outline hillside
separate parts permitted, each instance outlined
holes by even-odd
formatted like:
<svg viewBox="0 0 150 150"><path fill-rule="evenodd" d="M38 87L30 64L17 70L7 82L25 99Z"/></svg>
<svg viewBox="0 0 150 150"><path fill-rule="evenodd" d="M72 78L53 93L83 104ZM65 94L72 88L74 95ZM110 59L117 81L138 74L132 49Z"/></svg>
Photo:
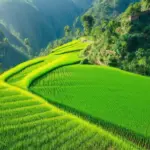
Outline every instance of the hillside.
<svg viewBox="0 0 150 150"><path fill-rule="evenodd" d="M80 56L81 51L90 44L87 42L82 43L79 39L70 43L64 45L53 50L52 54L34 59L21 64L14 68L6 72L0 76L0 101L1 105L0 118L2 123L0 127L1 139L1 148L9 148L13 144L13 149L29 147L33 149L39 148L52 149L102 149L106 150L110 148L127 150L132 149L139 150L138 145L141 149L150 148L149 141L149 137L150 133L149 126L150 121L149 118L150 113L148 108L149 104L149 94L148 90L149 82L149 78L129 73L113 68L79 64L82 59ZM9 135L14 133L16 134L10 139Z"/></svg>
<svg viewBox="0 0 150 150"><path fill-rule="evenodd" d="M107 65L119 68L128 71L140 74L149 76L150 74L150 59L149 54L150 46L149 41L150 43L150 39L149 32L150 34L150 29L149 25L150 21L149 1L142 0L141 2L138 2L131 5L127 8L125 12L124 12L115 19L111 19L110 21L104 21L98 26L92 28L91 37L92 35L95 39L95 40L94 44L85 51L85 56L91 63Z"/></svg>

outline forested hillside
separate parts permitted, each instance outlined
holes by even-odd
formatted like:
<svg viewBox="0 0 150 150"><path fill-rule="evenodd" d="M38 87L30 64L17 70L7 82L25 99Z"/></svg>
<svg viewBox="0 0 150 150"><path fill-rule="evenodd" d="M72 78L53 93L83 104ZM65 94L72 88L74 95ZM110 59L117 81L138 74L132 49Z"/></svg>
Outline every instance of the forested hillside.
<svg viewBox="0 0 150 150"><path fill-rule="evenodd" d="M120 68L131 72L138 73L144 75L150 75L150 56L149 58L150 50L150 25L149 27L150 21L150 2L146 0L141 0L143 1L134 3L127 8L127 10L118 17L114 19L108 20L103 20L100 25L92 28L91 31L90 35L95 38L95 40L94 44L90 47L89 46L85 52L85 54L86 58L92 63L102 65L111 65L111 66Z"/></svg>

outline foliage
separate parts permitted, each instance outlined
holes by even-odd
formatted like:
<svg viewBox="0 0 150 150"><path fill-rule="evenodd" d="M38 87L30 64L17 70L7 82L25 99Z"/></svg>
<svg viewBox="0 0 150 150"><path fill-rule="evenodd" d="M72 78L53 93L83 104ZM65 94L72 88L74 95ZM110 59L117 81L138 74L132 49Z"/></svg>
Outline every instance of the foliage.
<svg viewBox="0 0 150 150"><path fill-rule="evenodd" d="M69 36L71 30L70 29L70 25L69 27L68 25L64 27L65 36Z"/></svg>
<svg viewBox="0 0 150 150"><path fill-rule="evenodd" d="M150 35L149 37L150 27L149 28L150 19L149 12L145 13L142 13L142 9L145 2L141 1L141 2L133 4L130 5L126 11L117 18L109 21L105 20L100 23L102 24L92 29L92 34L95 38L96 39L94 44L84 52L85 56L91 63L103 65L109 65L115 67L121 68L121 69L144 75L150 75L150 59L149 54L150 46L149 41L150 43ZM139 15L139 19L134 20L130 19L130 17L135 15ZM141 52L141 48L143 51L142 56L136 56Z"/></svg>
<svg viewBox="0 0 150 150"><path fill-rule="evenodd" d="M84 33L85 35L89 35L91 32L93 25L94 27L95 22L94 18L90 15L84 15L82 18L82 22L84 29Z"/></svg>

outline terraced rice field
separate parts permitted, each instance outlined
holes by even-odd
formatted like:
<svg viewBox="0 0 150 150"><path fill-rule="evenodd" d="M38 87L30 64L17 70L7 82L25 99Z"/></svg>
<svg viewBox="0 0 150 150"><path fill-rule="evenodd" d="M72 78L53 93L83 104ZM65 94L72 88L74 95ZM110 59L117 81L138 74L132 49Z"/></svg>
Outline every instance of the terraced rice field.
<svg viewBox="0 0 150 150"><path fill-rule="evenodd" d="M79 43L79 41L77 40L74 41L68 44L66 44L55 49L52 51L56 54L62 54L72 52L80 51L84 49L88 44L86 43Z"/></svg>
<svg viewBox="0 0 150 150"><path fill-rule="evenodd" d="M74 108L78 111L84 111L88 114L89 118L96 117L120 125L119 119L117 115L117 107L112 104L112 100L117 100L113 102L118 106L122 101L127 100L122 94L118 95L119 91L114 87L115 83L120 86L120 92L122 90L121 86L130 85L129 82L124 85L125 81L120 84L119 77L123 80L125 75L127 79L133 82L141 81L142 85L148 87L148 82L147 78L141 77L133 79L130 79L130 75L122 73L118 74L118 71L112 69L111 72L105 68L101 68L89 66L75 65L82 59L79 57L80 51L76 48L83 49L89 44L78 41L74 41L56 49L55 49L53 53L46 57L37 58L19 65L16 67L6 72L0 76L0 150L18 149L25 150L30 149L57 150L135 150L144 149L144 146L139 144L140 148L137 143L133 143L122 136L117 135L107 131L100 126L90 122L86 119L80 117L72 112L65 111L53 105L51 101L59 103L70 108ZM139 113L139 128L132 128L136 131L140 129L138 133L144 134L144 128L149 122L149 118L145 119L150 114L142 113L139 106ZM125 118L120 121L128 128L134 127L124 123L128 122L130 118L118 109L121 118L123 114ZM104 77L114 75L111 84ZM126 107L124 102L121 107L124 112ZM136 106L141 103L137 100L137 105L132 108L137 108ZM149 129L147 129L147 136L149 136ZM135 104L135 99L130 102ZM106 99L106 95L112 99ZM149 103L148 99L143 99L148 103ZM136 122L137 116L135 116L134 122ZM142 123L141 117L142 115L144 123ZM103 80L97 82L101 77ZM115 99L117 94L119 99ZM131 113L137 113L137 110ZM95 72L96 76L92 73ZM144 108L145 104L141 107ZM131 109L129 108L126 113ZM133 93L127 95L127 97Z"/></svg>
<svg viewBox="0 0 150 150"><path fill-rule="evenodd" d="M58 104L63 107L67 106L67 108L74 111L80 113L86 114L86 116L92 116L98 120L102 120L132 131L139 136L148 137L146 141L148 144L150 141L150 118L149 120L150 112L149 107L150 103L149 99L150 95L149 90L149 78L139 76L120 71L119 70L110 68L93 66L77 65L72 65L58 69L46 74L33 82L30 88L33 92L37 93L49 101Z"/></svg>
<svg viewBox="0 0 150 150"><path fill-rule="evenodd" d="M123 142L118 138L113 136L107 132L76 117L62 111L56 108L49 104L44 100L30 93L2 82L0 84L0 118L0 149L15 149L13 150L20 149L80 149L87 149L91 147L91 149L95 149L99 148L106 149L112 148L119 149L135 148L131 144Z"/></svg>

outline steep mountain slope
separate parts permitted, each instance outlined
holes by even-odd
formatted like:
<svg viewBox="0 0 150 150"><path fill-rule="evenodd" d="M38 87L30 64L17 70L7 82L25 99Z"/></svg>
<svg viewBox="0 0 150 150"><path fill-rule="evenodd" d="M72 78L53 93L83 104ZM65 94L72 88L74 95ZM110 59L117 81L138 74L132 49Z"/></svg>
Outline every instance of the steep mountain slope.
<svg viewBox="0 0 150 150"><path fill-rule="evenodd" d="M0 59L0 63L2 63L2 68L7 69L8 69L17 65L18 64L23 62L29 59L28 57L21 52L16 49L13 47L8 43L0 43L0 52L1 56Z"/></svg>
<svg viewBox="0 0 150 150"><path fill-rule="evenodd" d="M70 0L54 0L56 1L50 0L35 0L31 1L21 0L23 1L17 0L13 1L9 0L0 0L0 19L10 33L11 34L16 34L17 38L22 40L22 42L25 38L29 38L30 43L33 50L35 55L35 53L40 51L40 49L46 47L48 43L49 42L63 35L63 29L65 25L72 25L73 22L75 18L79 15L87 8L92 4L89 0L84 0L84 2L82 5L82 10L78 2ZM12 38L7 33L6 37L7 36L13 44L18 45L20 44ZM1 27L0 25L0 29L2 29Z"/></svg>
<svg viewBox="0 0 150 150"><path fill-rule="evenodd" d="M78 150L89 149L107 149L105 150L113 149L130 150L128 149L136 150L139 148L130 142L112 134L97 126L69 113L55 107L51 104L47 103L44 99L39 97L28 91L21 89L23 88L29 90L28 87L32 81L46 73L64 65L67 65L79 62L80 58L78 57L80 50L86 47L89 43L82 43L79 41L75 41L57 49L50 55L46 57L37 58L33 60L23 63L0 76L0 123L0 149L42 149L56 149L60 150L64 149L67 150L71 149L73 150L80 149ZM74 50L79 44L79 49ZM74 52L71 52L71 46ZM7 83L6 82L13 84L13 86Z"/></svg>
<svg viewBox="0 0 150 150"><path fill-rule="evenodd" d="M49 25L45 17L34 7L30 4L27 3L23 1L8 1L6 2L0 1L0 19L4 21L6 25L6 26L10 32L13 32L13 30L19 34L21 39L24 40L25 38L29 38L31 45L34 50L34 51L39 50L47 44L48 40L52 40L52 39L56 38L55 34L51 25L50 23ZM18 45L15 43L14 43L14 44Z"/></svg>

